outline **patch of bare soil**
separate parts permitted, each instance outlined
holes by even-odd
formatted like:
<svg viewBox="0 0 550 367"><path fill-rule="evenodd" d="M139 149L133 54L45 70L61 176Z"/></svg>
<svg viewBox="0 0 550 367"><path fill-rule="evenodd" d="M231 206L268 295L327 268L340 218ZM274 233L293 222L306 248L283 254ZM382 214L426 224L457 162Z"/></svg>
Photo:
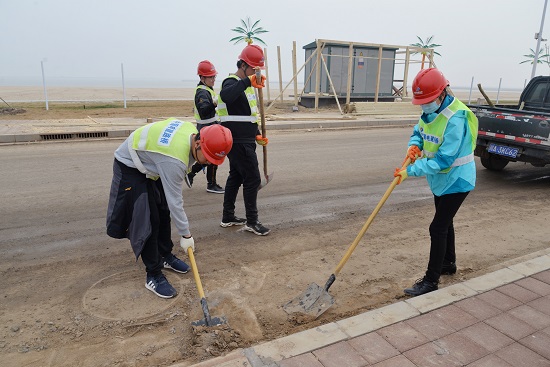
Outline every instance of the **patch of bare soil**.
<svg viewBox="0 0 550 367"><path fill-rule="evenodd" d="M0 319L4 326L0 331L0 352L4 366L164 366L177 362L197 362L225 354L232 350L252 345L350 316L404 299L402 290L422 275L427 259L426 233L430 219L417 214L430 211L432 203L403 205L398 209L383 213L369 232L367 243L357 249L329 291L337 302L317 320L287 315L282 308L283 304L299 294L313 281L322 285L344 253L343 239L351 240L361 225L355 213L330 221L330 231L323 220L285 229L285 236L267 236L260 245L242 243L240 249L231 249L235 241L242 240L243 233L235 232L205 240L212 249L234 253L205 270L204 282L211 316L227 316L228 324L214 327L193 327L191 323L204 318L192 276L166 272L169 280L178 289L179 295L171 300L160 299L145 289L140 281L144 273L140 262L132 264L127 260L133 256L126 243L107 254L80 257L70 260L52 259L41 265L15 264L1 273L3 281L11 286L4 288ZM473 193L455 220L458 242L459 269L457 275L442 277L441 288L493 270L522 256L548 247L547 230L547 189L540 186L524 196L499 197L499 193ZM514 207L515 220L503 226L501 213ZM108 247L107 242L95 244L100 248ZM197 256L211 257L209 250ZM71 241L70 236L59 241ZM403 223L417 223L410 227Z"/></svg>
<svg viewBox="0 0 550 367"><path fill-rule="evenodd" d="M11 103L12 109L18 113L10 113L4 112L0 113L0 120L36 120L59 119L85 119L89 117L96 118L106 118L113 117L122 118L126 117L139 118L152 118L193 116L193 101L189 100L162 100L158 101L128 101L125 109L122 101L108 103L96 102L54 102L49 104L49 109L46 110L44 104L35 102L23 102ZM276 103L268 110L268 115L276 115L279 113L287 113L292 112L293 103L286 101ZM320 108L322 109L338 111L335 105L334 108L328 107ZM304 111L308 111L305 107L299 106L297 112Z"/></svg>
<svg viewBox="0 0 550 367"><path fill-rule="evenodd" d="M0 110L0 115L12 115L23 114L27 111L23 109L9 108L3 108L1 109Z"/></svg>

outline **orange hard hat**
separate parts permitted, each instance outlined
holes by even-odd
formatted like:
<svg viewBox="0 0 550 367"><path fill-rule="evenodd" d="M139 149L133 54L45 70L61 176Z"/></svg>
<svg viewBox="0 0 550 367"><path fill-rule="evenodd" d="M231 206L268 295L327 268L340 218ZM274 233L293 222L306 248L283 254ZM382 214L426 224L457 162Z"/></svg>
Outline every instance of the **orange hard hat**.
<svg viewBox="0 0 550 367"><path fill-rule="evenodd" d="M216 165L222 164L226 156L232 148L233 140L232 135L230 130L218 124L214 124L202 128L200 132L200 139L201 149L204 155L209 162Z"/></svg>
<svg viewBox="0 0 550 367"><path fill-rule="evenodd" d="M427 68L429 69L424 69L419 72L413 81L412 86L413 97L412 100L412 104L417 105L425 104L431 102L436 99L449 84L448 80L444 76L442 72L435 68Z"/></svg>
<svg viewBox="0 0 550 367"><path fill-rule="evenodd" d="M247 64L252 67L259 67L264 70L264 55L263 51L260 47L256 45L250 44L244 48L239 56L239 60L243 60Z"/></svg>
<svg viewBox="0 0 550 367"><path fill-rule="evenodd" d="M197 75L209 77L217 75L217 72L215 68L214 64L207 60L202 60L198 65L197 71Z"/></svg>

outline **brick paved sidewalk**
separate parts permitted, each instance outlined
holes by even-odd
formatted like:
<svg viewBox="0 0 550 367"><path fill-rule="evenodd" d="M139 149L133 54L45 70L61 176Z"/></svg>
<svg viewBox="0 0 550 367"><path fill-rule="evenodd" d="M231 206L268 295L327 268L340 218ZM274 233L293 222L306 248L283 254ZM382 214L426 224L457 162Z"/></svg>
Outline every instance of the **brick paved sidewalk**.
<svg viewBox="0 0 550 367"><path fill-rule="evenodd" d="M228 355L194 365L194 367L426 367L438 366L451 367L457 366L480 367L550 367L550 249L541 252L541 256L464 282L362 314L245 349L234 351ZM190 366L186 362L174 365L179 367Z"/></svg>
<svg viewBox="0 0 550 367"><path fill-rule="evenodd" d="M282 367L356 367L371 366L375 367L456 366L483 367L535 367L550 366L550 269L531 276L398 323L384 327L376 331L340 342L294 357L283 360L278 365Z"/></svg>

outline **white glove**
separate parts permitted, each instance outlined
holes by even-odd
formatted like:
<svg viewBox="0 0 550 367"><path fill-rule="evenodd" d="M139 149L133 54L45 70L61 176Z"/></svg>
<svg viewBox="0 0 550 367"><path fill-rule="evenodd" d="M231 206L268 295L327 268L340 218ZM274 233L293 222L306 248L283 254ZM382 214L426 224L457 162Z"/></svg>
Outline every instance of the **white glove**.
<svg viewBox="0 0 550 367"><path fill-rule="evenodd" d="M188 248L192 248L193 252L195 251L194 240L192 236L188 238L182 236L180 240L180 246L181 246L187 255L188 251Z"/></svg>
<svg viewBox="0 0 550 367"><path fill-rule="evenodd" d="M218 98L216 97L214 98L213 99L213 103L217 108L218 102Z"/></svg>

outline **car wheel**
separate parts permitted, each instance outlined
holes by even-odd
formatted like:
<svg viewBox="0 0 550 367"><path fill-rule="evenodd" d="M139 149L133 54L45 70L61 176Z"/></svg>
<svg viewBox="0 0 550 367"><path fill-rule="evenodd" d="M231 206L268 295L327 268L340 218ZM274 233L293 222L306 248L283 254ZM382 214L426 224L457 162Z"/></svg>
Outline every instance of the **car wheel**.
<svg viewBox="0 0 550 367"><path fill-rule="evenodd" d="M506 159L497 155L496 155L488 153L487 154L483 154L480 158L482 164L486 169L494 171L502 171L509 162L510 161Z"/></svg>

